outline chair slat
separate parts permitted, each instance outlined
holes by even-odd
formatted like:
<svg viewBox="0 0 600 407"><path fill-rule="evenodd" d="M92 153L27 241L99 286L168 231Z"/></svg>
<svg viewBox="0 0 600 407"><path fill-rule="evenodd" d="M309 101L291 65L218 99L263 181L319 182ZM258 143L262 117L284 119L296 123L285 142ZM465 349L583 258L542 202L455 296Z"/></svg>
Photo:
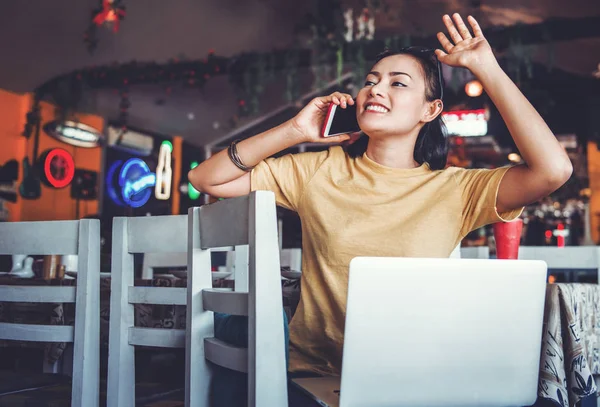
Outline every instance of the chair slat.
<svg viewBox="0 0 600 407"><path fill-rule="evenodd" d="M132 287L128 287L129 303L134 304L148 304L171 305L186 305L187 301L187 292L186 288L178 287Z"/></svg>
<svg viewBox="0 0 600 407"><path fill-rule="evenodd" d="M203 206L199 208L200 242L202 249L206 249L227 246L235 246L248 244L248 221L249 213L248 209L249 195L217 202L213 204ZM225 224L230 225L235 225L235 227L224 227Z"/></svg>
<svg viewBox="0 0 600 407"><path fill-rule="evenodd" d="M13 255L17 254L38 255L65 255L78 253L78 231L79 225L78 221L42 221L38 222L8 222L0 224L0 254Z"/></svg>
<svg viewBox="0 0 600 407"><path fill-rule="evenodd" d="M210 310L216 312L234 315L239 315L248 316L248 292L225 292L213 289L207 289L202 291L203 306L205 310Z"/></svg>
<svg viewBox="0 0 600 407"><path fill-rule="evenodd" d="M187 228L187 221L188 217L184 215L173 216L135 217L128 218L127 226L128 232L128 253L176 253L181 252L187 248L187 234L184 232Z"/></svg>
<svg viewBox="0 0 600 407"><path fill-rule="evenodd" d="M40 303L74 303L76 296L76 287L56 287L34 286L0 286L0 300L4 302L17 302Z"/></svg>
<svg viewBox="0 0 600 407"><path fill-rule="evenodd" d="M519 249L519 260L541 260L546 261L549 269L555 268L560 269L595 269L600 271L600 249L596 246L569 246L561 248L541 246L521 246Z"/></svg>
<svg viewBox="0 0 600 407"><path fill-rule="evenodd" d="M129 345L169 348L185 348L185 330L175 329L138 328L131 327L129 330Z"/></svg>
<svg viewBox="0 0 600 407"><path fill-rule="evenodd" d="M11 340L16 340L36 342L73 342L74 338L74 326L40 325L4 323L0 323L0 339Z"/></svg>
<svg viewBox="0 0 600 407"><path fill-rule="evenodd" d="M216 338L205 338L204 342L205 350L205 357L212 362L224 367L241 372L248 372L248 350L245 348L241 348L230 345Z"/></svg>

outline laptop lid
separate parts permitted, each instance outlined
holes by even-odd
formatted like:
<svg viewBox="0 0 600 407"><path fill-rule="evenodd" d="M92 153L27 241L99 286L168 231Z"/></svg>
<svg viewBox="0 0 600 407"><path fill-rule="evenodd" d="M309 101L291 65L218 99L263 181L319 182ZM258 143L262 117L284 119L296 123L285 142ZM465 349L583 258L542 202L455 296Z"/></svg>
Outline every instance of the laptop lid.
<svg viewBox="0 0 600 407"><path fill-rule="evenodd" d="M359 257L352 260L350 268L340 402L341 407L366 406L463 406L519 406L533 404L536 399L541 343L547 269L543 261L459 259L379 258Z"/></svg>

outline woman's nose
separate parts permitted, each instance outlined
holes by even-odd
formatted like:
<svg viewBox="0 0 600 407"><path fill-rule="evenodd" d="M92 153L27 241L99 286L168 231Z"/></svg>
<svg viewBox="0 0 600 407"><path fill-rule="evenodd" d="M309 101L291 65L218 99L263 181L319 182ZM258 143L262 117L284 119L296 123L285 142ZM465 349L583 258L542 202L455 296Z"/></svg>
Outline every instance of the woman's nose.
<svg viewBox="0 0 600 407"><path fill-rule="evenodd" d="M377 96L383 96L383 94L381 86L378 86L381 84L374 84L370 89L370 96L374 97Z"/></svg>

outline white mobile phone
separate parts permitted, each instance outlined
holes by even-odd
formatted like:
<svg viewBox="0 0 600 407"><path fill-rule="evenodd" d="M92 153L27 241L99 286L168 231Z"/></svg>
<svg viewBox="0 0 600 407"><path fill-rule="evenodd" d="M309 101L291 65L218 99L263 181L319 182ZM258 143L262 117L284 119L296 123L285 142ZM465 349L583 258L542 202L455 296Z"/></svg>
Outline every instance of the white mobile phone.
<svg viewBox="0 0 600 407"><path fill-rule="evenodd" d="M348 104L346 108L342 108L334 103L331 103L323 124L322 131L322 137L330 137L338 135L354 133L360 131L356 116L356 104L352 105Z"/></svg>

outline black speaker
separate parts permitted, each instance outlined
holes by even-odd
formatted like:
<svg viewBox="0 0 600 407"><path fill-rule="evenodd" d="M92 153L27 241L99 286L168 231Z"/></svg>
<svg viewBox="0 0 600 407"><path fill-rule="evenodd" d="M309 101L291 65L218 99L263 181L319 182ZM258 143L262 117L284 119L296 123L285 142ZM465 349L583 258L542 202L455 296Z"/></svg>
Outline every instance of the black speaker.
<svg viewBox="0 0 600 407"><path fill-rule="evenodd" d="M71 186L71 196L73 199L84 200L90 200L97 199L98 191L97 178L98 180L98 172L80 169L75 169L74 177Z"/></svg>
<svg viewBox="0 0 600 407"><path fill-rule="evenodd" d="M8 160L4 165L0 166L0 184L3 183L11 184L18 179L19 163L15 160Z"/></svg>

